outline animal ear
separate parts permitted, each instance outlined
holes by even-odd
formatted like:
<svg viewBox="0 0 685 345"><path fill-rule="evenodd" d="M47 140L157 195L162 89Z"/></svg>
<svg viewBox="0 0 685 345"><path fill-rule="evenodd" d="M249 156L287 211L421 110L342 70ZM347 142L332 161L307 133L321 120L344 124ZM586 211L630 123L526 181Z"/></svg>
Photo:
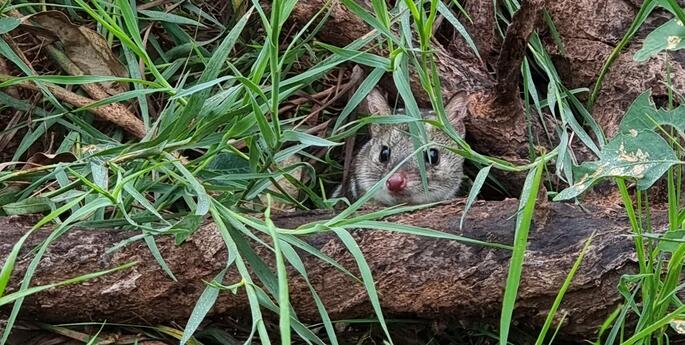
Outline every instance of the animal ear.
<svg viewBox="0 0 685 345"><path fill-rule="evenodd" d="M360 112L369 114L374 115L392 115L392 110L389 105L386 98L379 89L374 87L366 97L359 107ZM372 137L376 136L380 133L381 129L379 124L369 124L369 130Z"/></svg>
<svg viewBox="0 0 685 345"><path fill-rule="evenodd" d="M386 98L378 88L374 87L369 93L364 100L360 105L360 110L369 114L374 115L388 115L392 114L392 110L389 105Z"/></svg>
<svg viewBox="0 0 685 345"><path fill-rule="evenodd" d="M458 91L458 92L454 94L447 104L445 106L445 112L448 119L454 128L463 136L465 135L465 129L464 122L468 114L468 96L466 92L462 91Z"/></svg>

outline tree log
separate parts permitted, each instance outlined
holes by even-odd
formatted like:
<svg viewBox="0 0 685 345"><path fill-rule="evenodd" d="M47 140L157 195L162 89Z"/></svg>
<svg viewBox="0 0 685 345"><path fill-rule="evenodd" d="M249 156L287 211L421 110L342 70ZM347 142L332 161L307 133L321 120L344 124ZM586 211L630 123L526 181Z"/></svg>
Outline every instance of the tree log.
<svg viewBox="0 0 685 345"><path fill-rule="evenodd" d="M174 282L160 268L142 241L132 243L110 254L104 252L136 233L114 230L72 229L52 244L39 265L31 285L45 284L135 261L137 266L83 284L63 287L26 297L20 317L50 322L69 322L95 320L113 322L185 323L195 303L205 286L226 264L227 251L224 242L213 224L205 224L179 247L171 236L156 236L156 241L163 256L178 280ZM619 210L600 208L587 213L577 206L555 203L541 208L532 227L514 316L520 326L539 327L584 243L591 234L595 234L583 263L566 295L560 310L567 314L561 333L572 337L590 337L605 318L621 300L617 287L619 276L636 271L628 221ZM355 230L352 234L362 250L373 273L386 317L405 317L446 320L493 322L498 320L511 251L463 244L455 241L379 231ZM512 243L518 201L510 199L502 201L477 202L468 213L462 231L459 225L464 201L457 200L431 208L390 217L387 221L430 228L490 242ZM309 255L301 254L313 287L317 290L333 319L366 317L373 314L364 288L336 269ZM288 270L291 301L303 321L316 321L318 313L307 286L294 270ZM313 235L302 238L356 274L356 263L344 246L329 233ZM0 257L5 258L18 239L32 224L21 218L1 218L0 223L4 235L0 238ZM213 315L242 315L249 306L241 290L237 295L223 293L212 311ZM33 255L28 252L43 241L49 232L45 229L28 239L9 286L15 290ZM290 228L331 215L325 212L276 216L274 220L280 227ZM273 263L272 253L262 246L255 250L269 264ZM234 284L241 280L235 272L230 272L223 283ZM655 224L663 223L663 214L654 213Z"/></svg>

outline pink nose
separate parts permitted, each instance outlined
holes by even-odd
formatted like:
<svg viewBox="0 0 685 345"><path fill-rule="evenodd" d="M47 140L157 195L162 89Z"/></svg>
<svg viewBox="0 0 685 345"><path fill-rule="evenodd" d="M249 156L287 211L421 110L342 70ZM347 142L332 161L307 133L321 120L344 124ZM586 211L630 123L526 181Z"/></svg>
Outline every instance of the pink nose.
<svg viewBox="0 0 685 345"><path fill-rule="evenodd" d="M403 191L406 186L407 182L406 177L401 173L396 173L390 177L386 182L387 189L393 192L399 192Z"/></svg>

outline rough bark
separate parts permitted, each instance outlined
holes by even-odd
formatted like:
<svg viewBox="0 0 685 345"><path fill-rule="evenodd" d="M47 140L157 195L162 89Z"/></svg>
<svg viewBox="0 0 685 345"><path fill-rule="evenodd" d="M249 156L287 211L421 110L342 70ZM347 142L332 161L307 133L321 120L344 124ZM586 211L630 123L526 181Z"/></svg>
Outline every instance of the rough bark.
<svg viewBox="0 0 685 345"><path fill-rule="evenodd" d="M29 296L24 303L21 317L51 322L102 320L110 322L185 322L204 287L226 264L226 246L213 225L207 223L182 245L177 247L171 237L157 236L156 240L162 255L179 281L175 282L163 273L143 242L135 242L107 256L106 250L135 234L127 231L95 231L91 229L72 229L53 243L38 268L31 285L44 284L134 261L139 262L134 268L112 274L84 284L64 287ZM521 326L540 326L550 305L583 244L592 233L596 233L582 266L567 293L562 308L568 315L561 332L568 336L589 337L621 298L616 289L619 276L636 270L627 220L617 212L606 209L594 209L587 213L570 204L552 204L541 211L531 229L530 238L515 316ZM353 234L373 272L386 316L468 321L497 322L510 254L509 250L484 248L452 241L385 232L356 230ZM464 203L455 201L433 208L395 216L387 220L425 227L491 242L510 243L513 237L517 200L506 200L499 202L479 202L469 211L463 230L458 229ZM302 254L309 277L334 319L370 316L371 309L363 287L332 267L311 256ZM289 270L291 300L303 320L317 320L317 311L306 284L294 271ZM321 234L303 238L356 274L356 263L344 246L330 234ZM0 222L3 232L0 242L0 257L5 258L18 238L32 225L18 218L2 218ZM212 313L236 315L246 312L247 304L242 291L235 296L227 292L221 295ZM32 256L27 252L46 238L48 231L44 230L35 236L31 236L17 265L10 286L16 288ZM286 229L330 215L319 212L277 217L275 222ZM267 262L272 261L272 253L261 247L256 250ZM230 272L224 283L233 284L240 280L235 272ZM656 213L656 224L663 217Z"/></svg>
<svg viewBox="0 0 685 345"><path fill-rule="evenodd" d="M605 61L624 35L643 1L628 1L622 0L600 1L584 0L576 1L548 2L548 9L556 25L563 42L565 52L561 52L550 43L549 47L556 65L564 82L571 88L584 87L592 88ZM666 70L671 69L671 82L676 93L685 92L685 54L681 51L658 55L643 63L639 63L633 60L633 56L640 48L644 37L672 16L661 10L656 10L643 25L628 46L611 67L603 83L598 98L592 110L593 116L609 138L615 134L623 114L638 95L646 90L651 90L658 104L663 105L668 95Z"/></svg>

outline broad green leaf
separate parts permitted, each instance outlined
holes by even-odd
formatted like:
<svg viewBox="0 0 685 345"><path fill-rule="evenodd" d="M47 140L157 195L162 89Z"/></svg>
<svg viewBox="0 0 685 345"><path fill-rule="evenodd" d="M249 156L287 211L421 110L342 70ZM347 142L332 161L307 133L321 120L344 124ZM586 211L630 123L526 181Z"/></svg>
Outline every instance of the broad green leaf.
<svg viewBox="0 0 685 345"><path fill-rule="evenodd" d="M676 18L673 18L653 31L645 38L641 49L634 54L633 59L639 62L645 61L651 57L665 50L673 51L682 49L685 47L685 43L683 40L685 37L685 28L682 22Z"/></svg>
<svg viewBox="0 0 685 345"><path fill-rule="evenodd" d="M636 179L638 189L643 190L647 189L673 165L681 163L677 158L675 153L668 143L659 135L650 131L631 130L628 134L619 134L606 145L600 154L599 161L585 162L580 166L581 176L574 178L575 183L562 191L554 198L555 201L575 198L586 190L596 182L606 177L626 177Z"/></svg>
<svg viewBox="0 0 685 345"><path fill-rule="evenodd" d="M619 125L619 131L622 133L630 133L634 131L648 130L653 131L659 126L668 125L679 131L681 134L685 133L685 105L682 105L672 110L658 109L652 100L650 91L646 91L637 97L626 112Z"/></svg>
<svg viewBox="0 0 685 345"><path fill-rule="evenodd" d="M204 218L203 216L195 215L189 215L184 217L170 228L168 231L175 234L175 241L177 245L181 244L191 235L203 224Z"/></svg>

